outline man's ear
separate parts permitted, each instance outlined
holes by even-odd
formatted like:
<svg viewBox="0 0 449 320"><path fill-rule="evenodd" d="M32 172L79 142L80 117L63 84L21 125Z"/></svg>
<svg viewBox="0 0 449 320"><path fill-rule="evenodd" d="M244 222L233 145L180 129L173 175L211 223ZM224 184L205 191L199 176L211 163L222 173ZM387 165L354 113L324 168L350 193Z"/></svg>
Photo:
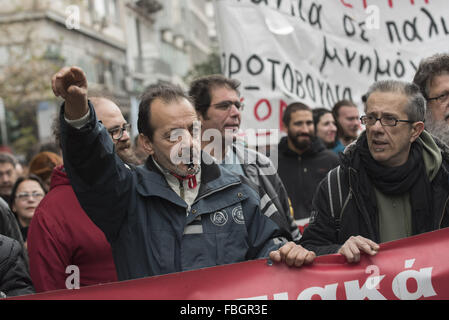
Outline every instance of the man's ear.
<svg viewBox="0 0 449 320"><path fill-rule="evenodd" d="M145 135L141 133L140 133L138 137L139 141L143 147L145 151L146 151L150 154L148 155L153 155L154 153L153 145L149 138Z"/></svg>
<svg viewBox="0 0 449 320"><path fill-rule="evenodd" d="M410 142L413 143L420 135L423 132L424 128L424 122L420 121L419 121L412 124L412 134L410 138Z"/></svg>

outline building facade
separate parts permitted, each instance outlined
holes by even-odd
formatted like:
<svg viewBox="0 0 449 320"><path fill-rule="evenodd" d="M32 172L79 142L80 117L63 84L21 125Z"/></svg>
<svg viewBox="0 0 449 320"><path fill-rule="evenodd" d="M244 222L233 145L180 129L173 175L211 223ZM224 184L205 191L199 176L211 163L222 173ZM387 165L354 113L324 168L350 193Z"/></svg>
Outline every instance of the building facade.
<svg viewBox="0 0 449 320"><path fill-rule="evenodd" d="M22 63L12 54L14 46L19 56L26 46L32 46L33 50L29 57L40 57L35 64L43 67L48 63L47 72L39 72L41 77L40 81L50 81L49 75L63 65L78 65L86 71L90 89L102 92L116 100L128 120L135 125L137 113L136 109L139 96L148 85L162 81L168 81L186 86L182 78L194 65L205 60L210 52L211 43L210 36L210 1L204 0L22 0L0 0L0 25L2 36L0 40L0 77L11 78L13 64L23 65L29 62L27 55L22 56ZM41 95L30 92L21 95L23 100L36 106L39 129L39 141L44 142L51 139L50 120L57 111L57 102L46 87ZM9 95L7 90L0 91L7 108L11 100L3 95Z"/></svg>

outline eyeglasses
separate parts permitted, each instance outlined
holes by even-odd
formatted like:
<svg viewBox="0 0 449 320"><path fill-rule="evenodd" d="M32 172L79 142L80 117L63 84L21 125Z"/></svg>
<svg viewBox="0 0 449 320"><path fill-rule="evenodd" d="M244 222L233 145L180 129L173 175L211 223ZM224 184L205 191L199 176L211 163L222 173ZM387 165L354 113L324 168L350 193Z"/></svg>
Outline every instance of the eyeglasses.
<svg viewBox="0 0 449 320"><path fill-rule="evenodd" d="M361 117L360 116L361 123L368 126L373 126L379 120L382 126L396 126L398 122L414 123L416 121L406 120L399 120L391 116L383 116L380 118L376 118L375 116L369 115L365 115Z"/></svg>
<svg viewBox="0 0 449 320"><path fill-rule="evenodd" d="M112 139L116 140L120 140L122 137L125 130L129 133L131 128L131 124L127 123L128 124L124 124L123 127L119 127L111 129L108 130L109 134L111 135Z"/></svg>
<svg viewBox="0 0 449 320"><path fill-rule="evenodd" d="M31 194L27 192L18 193L15 197L21 201L24 201L28 199L30 197L37 199L40 199L44 197L44 193L35 191L31 193Z"/></svg>
<svg viewBox="0 0 449 320"><path fill-rule="evenodd" d="M244 107L244 104L239 101L223 101L216 104L211 105L214 106L218 109L225 111L228 111L234 104L238 111L243 111Z"/></svg>
<svg viewBox="0 0 449 320"><path fill-rule="evenodd" d="M429 98L427 100L428 102L435 101L440 104L443 103L447 102L449 99L449 91L447 91L440 95L435 97Z"/></svg>

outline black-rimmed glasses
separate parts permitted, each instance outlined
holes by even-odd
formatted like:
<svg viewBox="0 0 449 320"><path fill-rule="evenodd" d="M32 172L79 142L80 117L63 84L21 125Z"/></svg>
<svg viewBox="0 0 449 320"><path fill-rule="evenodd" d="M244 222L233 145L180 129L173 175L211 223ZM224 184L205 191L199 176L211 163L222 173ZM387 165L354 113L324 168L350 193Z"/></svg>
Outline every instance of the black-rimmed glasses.
<svg viewBox="0 0 449 320"><path fill-rule="evenodd" d="M368 126L373 126L378 121L380 121L381 125L384 126L396 126L398 122L414 123L416 121L406 120L400 120L395 118L391 116L383 116L380 118L376 118L375 116L369 115L365 115L361 117L360 116L361 123Z"/></svg>
<svg viewBox="0 0 449 320"><path fill-rule="evenodd" d="M234 104L238 111L243 111L244 107L244 105L242 102L238 101L223 101L216 104L211 105L217 108L217 109L229 111L232 106Z"/></svg>
<svg viewBox="0 0 449 320"><path fill-rule="evenodd" d="M439 103L443 103L447 101L448 101L449 97L449 90L448 92L444 92L444 93L438 96L429 98L427 100L428 102L435 101Z"/></svg>
<svg viewBox="0 0 449 320"><path fill-rule="evenodd" d="M131 128L131 124L127 123L128 124L125 124L121 127L110 129L108 131L112 138L112 139L116 140L120 140L123 136L123 134L125 130L129 133Z"/></svg>

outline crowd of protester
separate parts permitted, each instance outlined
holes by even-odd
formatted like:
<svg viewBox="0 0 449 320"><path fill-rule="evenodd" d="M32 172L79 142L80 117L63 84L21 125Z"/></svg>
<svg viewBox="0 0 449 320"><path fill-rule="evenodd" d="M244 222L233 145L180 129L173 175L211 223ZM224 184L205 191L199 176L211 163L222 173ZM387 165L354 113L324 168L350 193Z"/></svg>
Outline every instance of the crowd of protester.
<svg viewBox="0 0 449 320"><path fill-rule="evenodd" d="M89 92L85 72L78 67L64 67L51 78L53 93L64 100L54 126L55 144L51 152L44 148L34 155L27 165L20 165L13 153L0 152L0 296L5 297L67 288L67 266L76 266L79 270L79 285L85 286L183 271L260 258L297 267L312 263L316 255L339 253L352 263L359 261L361 254L377 255L381 243L435 230L449 226L449 58L449 54L437 54L422 61L412 83L391 80L377 81L364 91L362 117L354 101L340 100L330 109L293 102L285 109L282 120L287 134L279 141L277 169L268 157L241 143L237 137L244 107L239 92L240 82L220 75L210 75L194 80L187 92L169 83L149 86L142 95L139 107L138 128L139 134L132 143L128 124L113 99L102 94ZM213 142L195 140L197 120L201 123L201 131L215 130ZM309 224L304 230L297 227L304 220Z"/></svg>

